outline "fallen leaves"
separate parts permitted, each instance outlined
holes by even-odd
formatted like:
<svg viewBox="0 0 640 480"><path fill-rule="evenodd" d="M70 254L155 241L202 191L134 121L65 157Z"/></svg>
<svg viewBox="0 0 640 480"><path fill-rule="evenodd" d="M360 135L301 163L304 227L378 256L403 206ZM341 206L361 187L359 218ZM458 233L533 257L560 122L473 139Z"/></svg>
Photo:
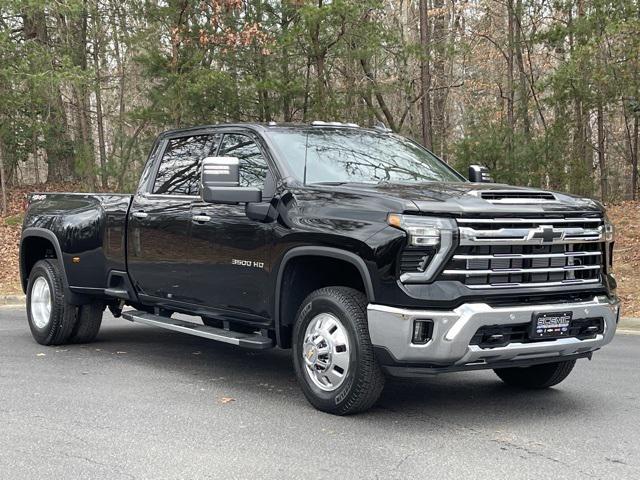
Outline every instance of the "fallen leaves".
<svg viewBox="0 0 640 480"><path fill-rule="evenodd" d="M615 227L614 272L618 285L618 294L622 301L622 317L640 317L640 202L634 202L628 201L608 207L608 214Z"/></svg>
<svg viewBox="0 0 640 480"><path fill-rule="evenodd" d="M235 402L235 398L229 397L222 397L218 399L218 403L223 404L228 404L232 402Z"/></svg>

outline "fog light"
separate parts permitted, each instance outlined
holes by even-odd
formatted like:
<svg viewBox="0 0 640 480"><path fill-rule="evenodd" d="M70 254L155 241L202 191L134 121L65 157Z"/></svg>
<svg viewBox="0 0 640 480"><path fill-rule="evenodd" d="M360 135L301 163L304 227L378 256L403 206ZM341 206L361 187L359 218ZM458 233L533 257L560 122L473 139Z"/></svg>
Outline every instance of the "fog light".
<svg viewBox="0 0 640 480"><path fill-rule="evenodd" d="M414 320L413 331L412 344L425 344L431 339L433 330L433 320Z"/></svg>

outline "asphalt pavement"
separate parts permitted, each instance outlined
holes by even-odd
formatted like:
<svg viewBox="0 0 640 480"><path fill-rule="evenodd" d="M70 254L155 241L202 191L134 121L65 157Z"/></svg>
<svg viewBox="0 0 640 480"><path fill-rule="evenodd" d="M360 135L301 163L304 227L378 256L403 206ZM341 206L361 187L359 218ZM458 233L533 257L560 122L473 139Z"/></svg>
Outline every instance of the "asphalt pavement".
<svg viewBox="0 0 640 480"><path fill-rule="evenodd" d="M367 413L349 417L337 417L318 412L309 405L295 382L289 351L272 350L256 353L194 337L134 324L107 315L95 344L43 348L31 339L23 307L0 307L0 479L194 479L205 478L228 479L397 479L583 479L587 478L640 479L640 335L619 335L590 361L581 359L570 377L554 389L536 392L519 391L503 386L491 371L449 374L419 381L389 381L377 406Z"/></svg>

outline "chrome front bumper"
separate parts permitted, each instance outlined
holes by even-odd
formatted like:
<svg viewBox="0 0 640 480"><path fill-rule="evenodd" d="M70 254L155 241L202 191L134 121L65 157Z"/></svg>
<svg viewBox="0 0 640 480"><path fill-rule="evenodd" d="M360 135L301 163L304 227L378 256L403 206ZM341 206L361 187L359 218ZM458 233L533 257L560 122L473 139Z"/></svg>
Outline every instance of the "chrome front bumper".
<svg viewBox="0 0 640 480"><path fill-rule="evenodd" d="M396 363L425 364L444 366L486 365L490 369L492 364L541 358L572 356L593 351L610 342L615 334L619 313L619 301L615 298L599 296L588 302L520 306L495 308L483 303L464 304L452 311L432 310L412 310L373 304L368 304L368 322L371 341L374 346L385 350ZM527 343L511 343L505 346L490 348L483 348L469 343L480 327L490 325L520 324L532 321L534 313L573 311L573 319L602 317L604 321L604 332L589 339L567 338ZM416 319L433 320L433 332L431 340L421 345L412 343L413 324Z"/></svg>

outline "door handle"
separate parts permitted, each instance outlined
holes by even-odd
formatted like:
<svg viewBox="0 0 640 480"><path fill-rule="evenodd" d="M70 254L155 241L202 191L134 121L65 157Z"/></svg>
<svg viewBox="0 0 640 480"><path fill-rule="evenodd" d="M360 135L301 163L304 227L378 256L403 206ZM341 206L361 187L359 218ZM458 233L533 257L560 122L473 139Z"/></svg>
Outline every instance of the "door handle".
<svg viewBox="0 0 640 480"><path fill-rule="evenodd" d="M148 213L141 211L137 211L133 213L133 216L137 218L143 219L148 217Z"/></svg>
<svg viewBox="0 0 640 480"><path fill-rule="evenodd" d="M211 217L206 215L193 215L192 218L192 220L199 223L203 223L207 222L211 220Z"/></svg>

